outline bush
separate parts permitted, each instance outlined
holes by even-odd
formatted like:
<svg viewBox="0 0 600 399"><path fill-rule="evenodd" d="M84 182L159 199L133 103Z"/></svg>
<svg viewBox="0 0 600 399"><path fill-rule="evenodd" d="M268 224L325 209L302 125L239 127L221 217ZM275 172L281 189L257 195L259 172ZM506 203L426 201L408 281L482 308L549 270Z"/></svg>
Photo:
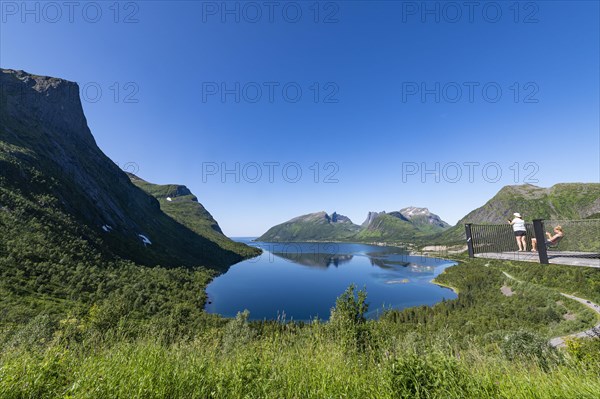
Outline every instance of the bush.
<svg viewBox="0 0 600 399"><path fill-rule="evenodd" d="M502 354L509 360L514 361L518 360L525 361L535 360L545 371L550 365L555 364L559 361L559 355L555 348L550 345L547 340L530 331L520 330L506 335L501 345Z"/></svg>
<svg viewBox="0 0 600 399"><path fill-rule="evenodd" d="M494 397L499 389L492 383L479 381L462 365L458 359L451 356L436 353L420 355L412 352L396 359L391 364L391 381L394 397L410 399L427 398L449 398L480 397L483 391Z"/></svg>
<svg viewBox="0 0 600 399"><path fill-rule="evenodd" d="M231 320L227 323L223 332L222 348L225 352L229 352L250 342L255 335L254 331L250 327L248 322L249 314L250 314L248 310L244 310L243 312L238 312L235 318Z"/></svg>
<svg viewBox="0 0 600 399"><path fill-rule="evenodd" d="M335 339L346 349L356 349L360 351L364 350L368 344L369 340L369 332L365 315L368 310L369 305L366 301L367 295L366 290L360 290L355 296L355 285L350 285L343 294L337 298L335 307L331 309L329 325Z"/></svg>
<svg viewBox="0 0 600 399"><path fill-rule="evenodd" d="M21 347L29 349L42 349L47 347L51 343L55 331L57 327L56 323L47 315L41 314L31 320L28 324L17 330L10 341L9 346L17 347Z"/></svg>
<svg viewBox="0 0 600 399"><path fill-rule="evenodd" d="M574 338L566 340L567 353L573 358L586 364L594 365L600 369L600 329L594 327L593 332L593 337L590 339Z"/></svg>

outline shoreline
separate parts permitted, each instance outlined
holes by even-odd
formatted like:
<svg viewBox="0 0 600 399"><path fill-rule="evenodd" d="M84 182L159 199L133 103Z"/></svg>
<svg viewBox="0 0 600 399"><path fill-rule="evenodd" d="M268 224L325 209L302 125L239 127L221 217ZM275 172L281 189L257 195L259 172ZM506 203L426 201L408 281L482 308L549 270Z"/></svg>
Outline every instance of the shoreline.
<svg viewBox="0 0 600 399"><path fill-rule="evenodd" d="M464 246L457 244L429 244L423 245L412 243L394 243L375 241L351 241L329 240L310 240L288 241L260 241L257 239L252 239L251 242L260 242L276 244L307 243L325 243L348 244L359 244L376 246L381 247L388 247L397 248L407 252L410 256L417 256L440 257L448 255L463 253L468 249ZM438 247L441 249L431 249L434 247ZM420 245L421 249L417 250L417 249ZM460 249L455 248L460 246Z"/></svg>
<svg viewBox="0 0 600 399"><path fill-rule="evenodd" d="M430 280L430 283L437 285L441 287L447 288L451 290L458 296L460 292L460 290L459 289L449 285L436 281L436 278L445 273L445 270L437 276ZM456 262L455 266L459 264L460 263Z"/></svg>
<svg viewBox="0 0 600 399"><path fill-rule="evenodd" d="M449 285L448 285L435 281L435 278L431 280L430 279L430 283L437 285L441 287L447 288L451 290L456 294L458 295L460 291L456 288Z"/></svg>

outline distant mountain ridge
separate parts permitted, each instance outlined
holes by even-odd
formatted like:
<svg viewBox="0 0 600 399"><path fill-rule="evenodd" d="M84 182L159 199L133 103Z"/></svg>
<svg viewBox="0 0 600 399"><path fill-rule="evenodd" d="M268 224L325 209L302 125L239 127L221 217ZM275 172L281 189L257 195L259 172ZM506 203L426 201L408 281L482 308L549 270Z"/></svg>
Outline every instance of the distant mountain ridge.
<svg viewBox="0 0 600 399"><path fill-rule="evenodd" d="M426 208L408 207L399 211L389 212L369 212L365 221L360 226L355 224L348 218L335 212L330 216L325 212L319 212L300 216L273 227L256 240L273 242L284 241L349 241L353 240L362 241L408 240L435 232L440 232L447 228L448 224L432 213Z"/></svg>
<svg viewBox="0 0 600 399"><path fill-rule="evenodd" d="M356 234L362 228L355 224L347 217L334 212L330 215L323 211L296 217L288 221L273 227L256 240L260 241L283 242L289 241L338 240L344 240Z"/></svg>
<svg viewBox="0 0 600 399"><path fill-rule="evenodd" d="M492 198L482 206L470 212L451 227L438 216L432 213L426 208L408 207L392 212L368 212L366 219L360 226L353 224L352 231L347 230L338 235L328 231L326 235L316 226L296 226L297 221L304 223L310 221L305 217L316 214L305 215L276 226L270 229L257 240L264 241L294 241L297 236L294 232L302 230L302 240L321 241L397 242L426 241L438 243L464 243L464 223L478 223L501 224L511 217L514 212L520 212L528 222L534 219L572 219L600 218L600 183L560 183L547 189L529 184L505 186Z"/></svg>
<svg viewBox="0 0 600 399"><path fill-rule="evenodd" d="M426 208L421 208L412 206L403 208L399 211L387 212L369 212L365 221L362 225L362 230L357 234L356 239L363 241L405 241L423 237L429 234L439 233L450 226L437 215L432 213Z"/></svg>

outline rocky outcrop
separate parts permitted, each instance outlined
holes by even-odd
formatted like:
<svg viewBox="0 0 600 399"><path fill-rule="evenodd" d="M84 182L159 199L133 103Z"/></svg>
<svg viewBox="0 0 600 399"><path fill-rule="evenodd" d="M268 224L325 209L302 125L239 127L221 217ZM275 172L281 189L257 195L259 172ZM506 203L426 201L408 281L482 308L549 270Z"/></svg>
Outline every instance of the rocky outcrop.
<svg viewBox="0 0 600 399"><path fill-rule="evenodd" d="M380 214L385 213L385 211L383 212L368 212L367 218L366 219L362 224L361 226L364 228L367 227L372 224L372 223Z"/></svg>

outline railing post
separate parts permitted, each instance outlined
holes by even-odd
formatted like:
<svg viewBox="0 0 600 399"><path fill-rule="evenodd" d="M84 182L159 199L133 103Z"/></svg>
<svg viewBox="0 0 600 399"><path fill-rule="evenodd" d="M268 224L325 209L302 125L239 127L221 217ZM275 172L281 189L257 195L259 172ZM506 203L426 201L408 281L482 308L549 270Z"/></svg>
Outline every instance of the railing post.
<svg viewBox="0 0 600 399"><path fill-rule="evenodd" d="M549 264L548 256L547 252L545 232L544 230L543 219L534 219L533 221L534 231L535 237L537 241L537 249L539 257L540 264Z"/></svg>
<svg viewBox="0 0 600 399"><path fill-rule="evenodd" d="M472 236L472 232L471 228L472 224L465 224L465 229L467 241L468 249L468 253L470 258L474 258L474 248Z"/></svg>

